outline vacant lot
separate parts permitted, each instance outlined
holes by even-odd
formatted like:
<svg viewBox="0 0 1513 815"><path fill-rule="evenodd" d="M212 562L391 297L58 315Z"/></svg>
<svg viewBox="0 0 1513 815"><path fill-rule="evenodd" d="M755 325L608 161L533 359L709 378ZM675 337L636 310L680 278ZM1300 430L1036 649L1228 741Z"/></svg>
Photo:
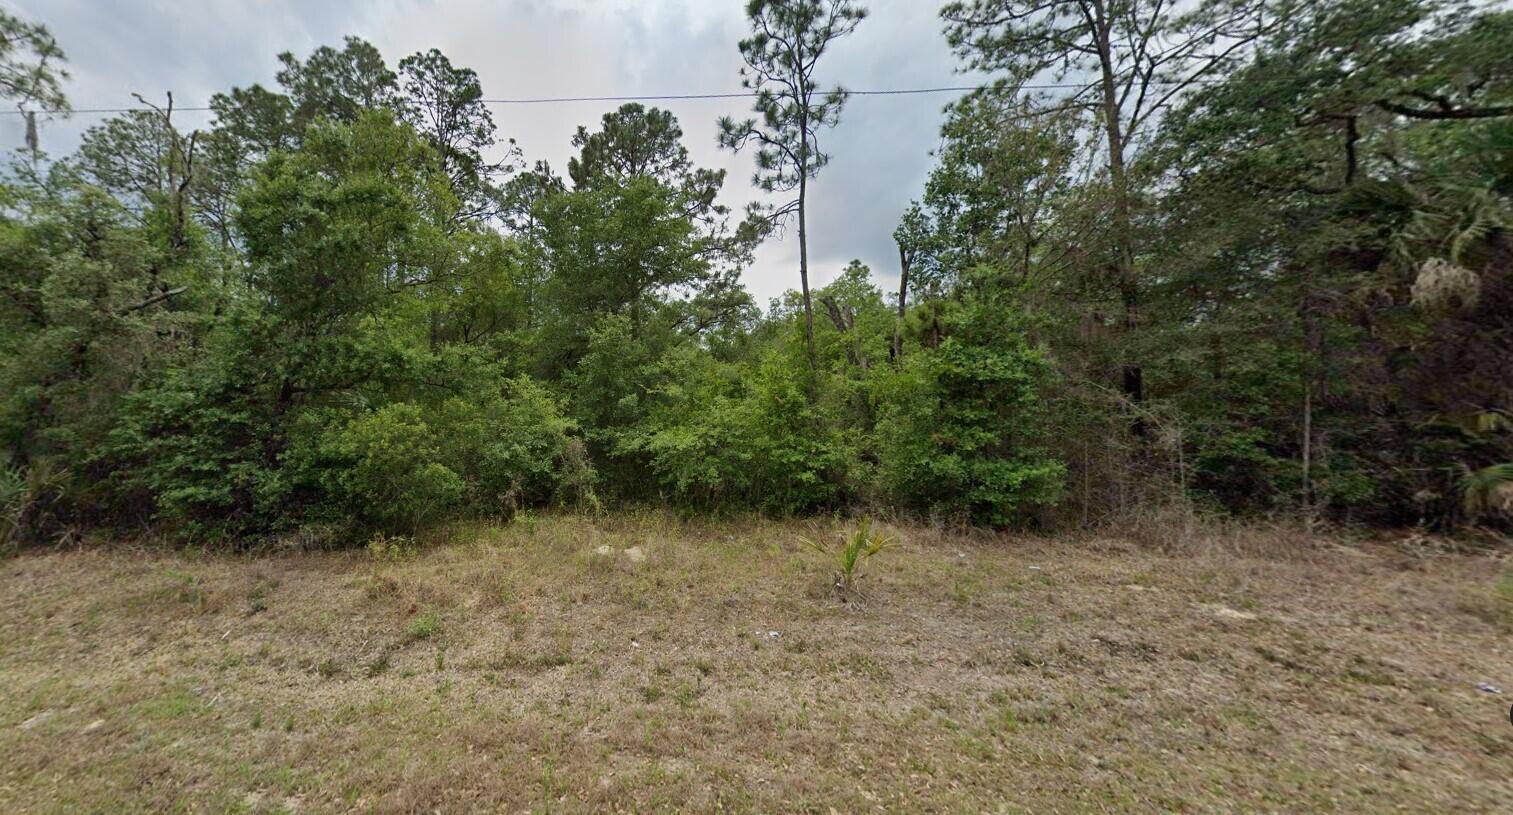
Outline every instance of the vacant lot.
<svg viewBox="0 0 1513 815"><path fill-rule="evenodd" d="M231 557L123 549L22 555L0 566L0 812L924 811L971 812L1236 811L1513 811L1513 734L1505 696L1477 689L1481 682L1513 689L1513 596L1496 560L1385 544L1289 546L1275 534L1268 554L1227 541L1168 556L1113 539L1073 541L955 536L925 529L886 527L902 544L868 563L864 601L842 602L828 585L826 562L797 538L833 539L842 525L761 523L703 525L652 516L611 521L550 517L458 533L410 558L384 559L362 552Z"/></svg>

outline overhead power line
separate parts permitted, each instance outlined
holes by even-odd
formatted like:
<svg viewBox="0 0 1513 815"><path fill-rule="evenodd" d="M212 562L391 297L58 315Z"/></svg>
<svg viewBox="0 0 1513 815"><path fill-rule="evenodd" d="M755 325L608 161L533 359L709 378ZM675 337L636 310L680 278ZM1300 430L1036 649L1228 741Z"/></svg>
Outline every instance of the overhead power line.
<svg viewBox="0 0 1513 815"><path fill-rule="evenodd" d="M541 97L482 99L481 103L493 105L527 105L598 102L681 101L753 98L758 94L754 91L747 90L738 92L616 96ZM855 90L846 91L851 96L898 96L977 91L980 85L916 88ZM28 111L9 110L0 112L4 115L19 115L33 113L47 115L112 114L152 110L143 106L113 108L89 108ZM1084 84L1032 84L1018 87L1029 90L1041 90L1082 88ZM209 106L175 106L174 111L210 111Z"/></svg>
<svg viewBox="0 0 1513 815"><path fill-rule="evenodd" d="M652 95L648 96L610 96L492 99L480 100L489 104L541 104L548 103L658 101L753 98L758 94L754 91L697 94ZM883 96L929 94L953 92L963 92L976 90L981 86L946 86L926 88L868 90L847 90L847 94L853 96ZM1033 87L1055 88L1076 86L1064 85L1046 85Z"/></svg>

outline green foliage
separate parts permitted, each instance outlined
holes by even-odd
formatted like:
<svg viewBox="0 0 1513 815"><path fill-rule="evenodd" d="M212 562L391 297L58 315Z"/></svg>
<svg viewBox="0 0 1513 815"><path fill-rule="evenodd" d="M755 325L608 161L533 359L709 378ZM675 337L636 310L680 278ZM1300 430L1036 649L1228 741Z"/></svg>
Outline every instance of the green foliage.
<svg viewBox="0 0 1513 815"><path fill-rule="evenodd" d="M444 515L461 501L465 486L461 477L441 461L439 441L415 404L394 403L359 417L329 435L321 451L328 464L325 483L338 508L376 528L397 531L412 531Z"/></svg>
<svg viewBox="0 0 1513 815"><path fill-rule="evenodd" d="M547 294L563 319L561 327L567 330L597 314L626 315L637 331L653 317L661 296L683 287L697 286L711 271L693 224L685 216L674 191L642 175L610 189L588 189L552 196L541 205L539 217L546 232L544 248L551 259L553 273ZM575 357L582 352L583 338L569 334L552 343L553 354Z"/></svg>
<svg viewBox="0 0 1513 815"><path fill-rule="evenodd" d="M592 133L581 127L574 141L581 154L569 163L575 190L549 190L530 205L531 217L536 226L534 246L550 273L542 288L542 309L555 317L544 329L538 371L552 375L566 373L585 352L591 330L605 317L628 318L633 338L656 353L676 338L717 329L738 316L750 301L735 283L739 267L748 261L759 229L750 221L731 228L727 209L716 201L725 172L697 169L689 162L676 118L663 111L628 104L603 118L601 130Z"/></svg>
<svg viewBox="0 0 1513 815"><path fill-rule="evenodd" d="M1305 501L1338 517L1448 526L1467 515L1456 474L1480 471L1513 457L1509 435L1476 429L1473 417L1508 405L1513 339L1500 315L1513 303L1504 235L1508 220L1507 169L1489 158L1507 124L1508 74L1489 54L1507 49L1513 18L1505 12L1429 0L1389 6L1360 2L1291 6L1258 48L1258 56L1196 92L1168 118L1163 134L1170 174L1183 182L1164 197L1160 224L1180 225L1186 240L1173 244L1161 264L1171 288L1158 291L1172 328L1155 337L1161 353L1183 353L1191 370L1169 383L1190 414L1201 418L1203 447L1217 451L1226 437L1250 440L1255 477L1211 479L1213 456L1203 452L1203 485L1237 509ZM1311 459L1310 478L1301 477L1305 438ZM1369 53L1351 53L1362 41L1375 44Z"/></svg>
<svg viewBox="0 0 1513 815"><path fill-rule="evenodd" d="M1026 282L1045 265L1045 255L1062 249L1047 245L1057 238L1057 218L1073 201L1078 111L1041 111L1011 88L990 87L971 94L950 107L942 132L943 142L938 164L925 185L923 210L916 208L902 220L900 238L918 253L911 273L913 290L925 296L941 296L978 266L997 265L1003 274Z"/></svg>
<svg viewBox="0 0 1513 815"><path fill-rule="evenodd" d="M250 315L236 317L210 336L205 357L181 367L172 367L125 399L118 422L97 460L112 473L110 491L121 504L153 507L157 519L187 535L233 536L282 527L297 521L304 507L288 477L279 471L279 456L288 439L276 411L264 394L249 386L263 371L265 344L253 341L259 337Z"/></svg>
<svg viewBox="0 0 1513 815"><path fill-rule="evenodd" d="M47 540L60 532L67 519L63 501L69 485L69 473L56 469L51 463L42 463L26 469L10 465L0 467L0 556L12 554L22 546Z"/></svg>
<svg viewBox="0 0 1513 815"><path fill-rule="evenodd" d="M12 553L19 547L19 538L23 525L21 519L25 502L26 474L18 467L8 465L0 469L0 557Z"/></svg>
<svg viewBox="0 0 1513 815"><path fill-rule="evenodd" d="M403 118L425 137L439 156L443 170L460 197L482 215L490 210L490 177L502 168L502 163L488 164L482 154L496 144L496 128L491 114L483 101L483 92L476 73L470 69L454 67L446 56L436 49L406 57L398 64L404 99L399 105Z"/></svg>
<svg viewBox="0 0 1513 815"><path fill-rule="evenodd" d="M254 286L269 297L272 314L298 334L328 335L368 316L391 295L395 287L420 285L444 269L447 225L458 206L432 150L412 131L382 111L363 113L353 125L318 124L307 131L300 151L274 154L240 198L239 227L244 236Z"/></svg>
<svg viewBox="0 0 1513 815"><path fill-rule="evenodd" d="M672 187L682 186L693 171L686 147L681 143L683 133L677 119L669 112L654 108L648 109L638 103L629 103L602 117L600 130L592 133L585 127L579 127L572 141L574 146L580 149L580 155L568 161L568 174L578 189L624 183L636 177L646 177Z"/></svg>
<svg viewBox="0 0 1513 815"><path fill-rule="evenodd" d="M905 281L895 301L860 261L824 273L829 285L809 291L805 187L826 162L818 133L838 120L846 92L816 84L819 58L866 15L845 0L752 0L742 51L756 119L720 122L724 148L756 147L756 187L799 199L736 222L720 199L725 173L693 166L676 117L630 103L577 130L565 178L501 143L476 74L431 50L390 65L361 39L281 58L276 87L234 88L213 98L210 130L185 134L166 105L103 120L87 131L77 154L50 165L33 149L0 184L0 545L43 543L94 525L147 528L201 543L239 543L279 535L379 542L387 554L425 527L459 517L511 517L545 505L659 500L695 510L785 514L876 507L997 526L1107 517L1152 498L1249 514L1305 506L1311 514L1388 524L1506 524L1513 349L1512 204L1513 89L1504 56L1513 44L1513 14L1446 0L1266 4L1213 0L1189 9L976 0L946 6L947 38L964 60L1000 79L948 108L936 168L894 235ZM44 28L0 13L0 90L23 107L61 103L60 52ZM801 284L760 315L738 281L758 242L789 216L799 216ZM1095 75L1112 60L1113 99L1098 80L1064 99L1021 92L1028 79ZM842 556L843 584L875 544L864 528ZM1211 60L1212 29L1235 45ZM1201 66L1202 83L1176 81Z"/></svg>
<svg viewBox="0 0 1513 815"><path fill-rule="evenodd" d="M1001 525L1024 519L1030 510L1057 499L1065 467L1048 455L1040 396L1049 369L1043 355L1027 344L1022 328L998 300L973 298L946 313L941 326L946 335L940 346L911 355L895 376L884 380L878 435L879 469L883 485L893 502L932 513L967 517L980 524Z"/></svg>
<svg viewBox="0 0 1513 815"><path fill-rule="evenodd" d="M809 397L801 345L770 351L753 363L728 365L690 355L683 358L680 374L658 394L658 403L647 420L625 439L621 449L646 455L659 482L674 498L702 507L747 506L783 515L839 505L847 495L847 475L857 452L847 434Z"/></svg>
<svg viewBox="0 0 1513 815"><path fill-rule="evenodd" d="M857 528L850 536L844 536L838 549L804 538L800 538L806 545L823 555L832 558L837 568L835 580L836 589L844 594L854 592L861 564L883 551L895 546L895 541L889 537L871 534L871 519L863 518L858 524Z"/></svg>
<svg viewBox="0 0 1513 815"><path fill-rule="evenodd" d="M1513 340L1499 314L1509 309L1507 164L1501 158L1513 106L1506 59L1513 19L1505 10L1449 0L1241 3L1218 0L1175 11L1134 5L964 0L943 8L948 40L966 63L1002 81L953 105L923 204L900 229L901 246L915 252L920 337L934 343L946 313L929 301L977 285L978 268L1023 281L1020 299L1057 375L1055 454L1076 467L1082 501L1167 499L1169 491L1238 513L1297 508L1343 520L1447 527L1466 517L1456 474L1497 465L1513 455L1506 434L1469 431L1464 418L1509 405ZM1021 84L1044 79L1078 88L1021 94ZM1226 30L1228 46L1214 48L1213 30ZM1073 97L1090 101L1086 110L1064 104ZM1083 163L1105 170L1081 177Z"/></svg>
<svg viewBox="0 0 1513 815"><path fill-rule="evenodd" d="M803 179L815 176L828 162L828 156L817 149L817 131L836 124L847 97L842 88L820 93L813 78L814 67L829 44L851 33L867 15L866 9L850 0L749 0L746 11L754 34L739 44L747 67L742 70L743 85L758 92L754 108L761 118L739 122L727 117L721 120L720 144L737 151L750 142L757 145L757 172L753 182L764 191L787 191L799 187Z"/></svg>
<svg viewBox="0 0 1513 815"><path fill-rule="evenodd" d="M406 632L408 637L412 640L423 640L432 638L440 629L440 620L435 611L426 611L415 617L408 626Z"/></svg>
<svg viewBox="0 0 1513 815"><path fill-rule="evenodd" d="M400 562L412 559L418 552L417 542L413 536L399 535L389 535L380 533L373 536L369 541L366 548L373 560L380 563L391 563Z"/></svg>
<svg viewBox="0 0 1513 815"><path fill-rule="evenodd" d="M487 515L508 515L522 507L557 502L593 505L595 474L584 459L574 423L563 415L557 399L542 385L522 375L504 382L501 390L464 399L455 397L444 400L436 411L435 425L439 428L442 456L464 476L468 502L474 511Z"/></svg>
<svg viewBox="0 0 1513 815"><path fill-rule="evenodd" d="M155 518L194 536L235 537L320 522L405 532L459 511L499 514L531 502L591 498L592 476L553 397L528 380L515 378L472 343L491 341L510 321L517 259L497 237L452 225L458 204L428 145L384 113L372 113L351 125L318 124L307 131L299 151L270 158L241 196L240 218L252 267L249 285L264 298L237 304L218 320L195 357L167 368L128 399L110 445L96 458L117 474L110 483L121 503L154 506Z"/></svg>
<svg viewBox="0 0 1513 815"><path fill-rule="evenodd" d="M1460 486L1467 513L1474 517L1486 513L1497 513L1513 514L1513 463L1503 463L1468 472L1461 479Z"/></svg>
<svg viewBox="0 0 1513 815"><path fill-rule="evenodd" d="M328 46L319 47L302 62L288 51L279 55L280 69L277 75L278 83L288 90L292 103L293 118L297 131L322 117L342 122L355 122L364 112L384 107L393 101L396 92L397 76L386 65L381 55L374 46L358 37L348 35L341 50Z"/></svg>
<svg viewBox="0 0 1513 815"><path fill-rule="evenodd" d="M738 45L746 65L741 71L743 86L756 92L752 108L761 118L739 121L725 116L718 122L720 146L738 152L750 145L756 145L756 169L751 183L766 193L796 191L796 198L773 209L756 202L750 206L752 220L762 222L764 231L780 226L796 216L798 223L799 263L806 346L813 366L814 348L813 308L810 296L807 221L807 184L827 164L830 157L819 149L819 131L837 125L848 94L841 87L822 92L814 76L821 56L833 43L855 31L868 12L852 0L749 0L745 11L753 34Z"/></svg>
<svg viewBox="0 0 1513 815"><path fill-rule="evenodd" d="M0 10L0 97L17 104L23 110L33 106L44 109L68 109L68 103L61 84L68 79L68 72L61 67L65 60L63 51L45 25L22 19L6 11ZM34 128L28 133L29 148L36 150Z"/></svg>

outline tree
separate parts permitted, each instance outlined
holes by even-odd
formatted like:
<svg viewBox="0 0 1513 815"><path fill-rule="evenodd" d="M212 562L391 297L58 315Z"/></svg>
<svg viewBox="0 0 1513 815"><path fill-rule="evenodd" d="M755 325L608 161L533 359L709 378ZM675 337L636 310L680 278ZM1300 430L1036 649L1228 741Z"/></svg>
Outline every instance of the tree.
<svg viewBox="0 0 1513 815"><path fill-rule="evenodd" d="M324 525L341 535L379 528L407 531L420 522L468 511L497 515L522 504L555 500L565 487L584 497L589 481L579 442L555 400L540 386L511 376L510 363L521 307L514 280L522 264L517 242L456 217L460 206L434 148L413 128L381 110L365 112L351 125L324 118L303 131L298 149L275 152L256 169L240 196L236 214L245 289L212 317L189 351L137 385L98 457L122 503L152 508L156 520L184 536L253 536L297 525ZM144 321L149 311L137 308L125 316Z"/></svg>
<svg viewBox="0 0 1513 815"><path fill-rule="evenodd" d="M677 196L683 216L712 234L724 234L729 209L715 201L725 181L726 172L694 167L682 142L683 132L675 116L667 111L630 103L602 117L600 130L592 132L580 126L572 141L580 154L568 161L568 174L577 189L586 189L628 185L637 178L648 178L672 191Z"/></svg>
<svg viewBox="0 0 1513 815"><path fill-rule="evenodd" d="M573 333L582 332L594 314L625 314L639 330L660 298L682 287L693 286L710 270L703 243L681 210L675 192L646 177L638 177L623 187L584 190L552 196L540 208L552 278L553 301L563 312L558 316Z"/></svg>
<svg viewBox="0 0 1513 815"><path fill-rule="evenodd" d="M438 49L405 57L399 64L402 115L405 120L426 137L441 158L442 166L455 191L466 205L460 216L471 219L493 214L499 198L494 189L494 178L512 169L520 152L512 145L504 159L488 162L483 154L497 143L496 126L482 98L482 90L475 71L454 66Z"/></svg>
<svg viewBox="0 0 1513 815"><path fill-rule="evenodd" d="M255 84L247 88L234 88L228 93L218 93L212 96L210 105L214 118L214 130L228 138L238 151L237 161L245 167L257 163L276 150L287 150L297 146L300 138L293 125L293 102L286 96Z"/></svg>
<svg viewBox="0 0 1513 815"><path fill-rule="evenodd" d="M24 20L0 9L0 95L16 104L18 110L25 112L33 106L53 110L67 110L68 103L61 84L70 76L60 65L67 58L45 25Z"/></svg>
<svg viewBox="0 0 1513 815"><path fill-rule="evenodd" d="M175 264L184 258L191 238L192 204L202 198L204 174L198 162L199 131L184 135L173 122L174 100L170 92L163 107L136 96L149 110L131 112L86 131L75 164L84 179L109 191L141 217L145 225L158 227L164 258L152 268L156 279L162 263ZM160 292L169 291L165 284Z"/></svg>
<svg viewBox="0 0 1513 815"><path fill-rule="evenodd" d="M699 335L742 311L750 301L738 284L740 268L749 261L759 230L749 222L730 227L728 208L716 201L726 173L694 167L681 140L682 130L671 113L630 103L604 116L599 131L580 127L572 142L581 151L567 165L575 186L571 191L556 189L550 182L534 185L539 198L531 210L539 228L537 237L553 276L546 289L557 312L551 333L560 333L561 342L545 344L553 358L570 360L578 354L596 318L605 314L626 314L637 338L642 339L654 315L665 319L664 326Z"/></svg>
<svg viewBox="0 0 1513 815"><path fill-rule="evenodd" d="M1047 109L1082 108L1097 112L1087 123L1100 127L1111 191L1114 253L1111 265L1127 334L1134 334L1140 321L1140 274L1132 210L1136 191L1130 176L1130 159L1162 111L1184 92L1248 47L1263 31L1262 3L1245 0L1209 0L1192 14L1178 15L1172 0L961 0L947 4L942 11L949 43L975 69L1005 73L1008 86L1016 90L1038 78L1074 86L1056 96L1040 92ZM1137 404L1144 399L1144 366L1125 349L1121 384L1127 399ZM1143 427L1137 418L1134 427L1138 434Z"/></svg>
<svg viewBox="0 0 1513 815"><path fill-rule="evenodd" d="M444 277L454 254L442 231L460 204L440 178L439 157L412 129L396 122L387 111L369 111L350 126L331 121L310 128L299 151L275 154L240 197L239 229L245 236L252 281L268 296L271 311L302 337L334 339L344 329L371 318L392 291L426 286Z"/></svg>
<svg viewBox="0 0 1513 815"><path fill-rule="evenodd" d="M308 127L320 117L350 123L363 111L376 108L389 110L425 137L440 157L443 173L464 205L455 213L456 223L499 217L506 206L499 179L516 169L520 153L513 143L499 160L489 161L483 154L498 143L496 126L484 102L476 72L455 66L438 49L413 54L400 62L397 74L388 68L376 48L359 38L347 37L341 50L323 45L302 61L287 51L278 58L283 66L277 75L282 93L255 85L212 96L215 125L205 142L203 211L229 244L235 213L235 190L246 182L249 169L276 151L298 148Z"/></svg>
<svg viewBox="0 0 1513 815"><path fill-rule="evenodd" d="M175 318L153 296L159 294L155 253L144 232L108 194L94 187L57 190L51 200L40 202L25 224L0 219L0 257L0 390L7 394L0 406L0 433L11 456L19 463L60 454L68 465L78 464L112 419L116 400L131 387L162 337L171 335Z"/></svg>
<svg viewBox="0 0 1513 815"><path fill-rule="evenodd" d="M1190 355L1189 371L1157 384L1191 418L1198 486L1239 510L1293 502L1307 512L1399 523L1449 524L1462 512L1456 482L1464 474L1513 459L1513 436L1483 429L1489 408L1513 401L1513 335L1505 317L1513 292L1507 231L1513 219L1506 146L1513 137L1513 84L1504 57L1513 39L1513 14L1437 0L1387 4L1351 0L1328 4L1297 4L1267 31L1253 59L1221 72L1169 114L1160 132L1165 190L1154 227L1177 238L1154 257L1164 276L1149 292L1155 316L1172 328L1151 337L1153 353Z"/></svg>
<svg viewBox="0 0 1513 815"><path fill-rule="evenodd" d="M1041 351L1028 345L1015 308L1002 291L986 290L967 295L945 320L945 337L938 347L910 356L886 381L876 433L881 485L897 505L937 514L964 516L977 523L1000 526L1025 518L1034 508L1052 503L1059 495L1065 468L1048 450L1042 391L1050 371Z"/></svg>
<svg viewBox="0 0 1513 815"><path fill-rule="evenodd" d="M26 21L0 9L0 97L13 102L25 118L26 134L25 148L31 153L34 164L40 153L34 106L53 111L66 111L69 106L61 84L70 76L60 65L67 58L45 25Z"/></svg>
<svg viewBox="0 0 1513 815"><path fill-rule="evenodd" d="M900 270L900 281L896 307L897 317L890 354L895 361L901 358L903 346L903 324L907 314L907 299L912 273L921 257L929 254L933 227L917 201L911 203L892 235L899 252Z"/></svg>
<svg viewBox="0 0 1513 815"><path fill-rule="evenodd" d="M153 207L162 203L171 193L175 184L170 180L185 174L182 157L177 155L176 145L183 141L182 135L171 133L171 121L156 111L134 111L106 120L85 131L77 155L69 162L79 173L84 181L108 192L145 224Z"/></svg>
<svg viewBox="0 0 1513 815"><path fill-rule="evenodd" d="M364 111L394 106L397 89L397 76L386 65L380 53L373 45L355 36L347 36L341 51L329 46L320 46L303 63L290 52L281 53L278 59L282 66L275 78L286 90L293 104L292 117L295 132L302 133L309 124L322 117L344 122L354 122Z"/></svg>
<svg viewBox="0 0 1513 815"><path fill-rule="evenodd" d="M576 187L589 187L607 180L622 183L638 176L647 176L670 186L681 186L692 171L687 149L682 144L683 131L673 113L655 108L648 109L637 103L629 103L602 117L600 130L592 133L581 125L572 139L572 145L580 150L579 156L569 159L568 174Z"/></svg>
<svg viewBox="0 0 1513 815"><path fill-rule="evenodd" d="M727 116L720 121L720 145L737 152L753 142L758 148L754 185L766 192L797 192L797 197L769 214L773 224L781 223L791 215L797 215L800 252L800 275L805 317L805 335L812 368L814 351L812 305L809 291L806 208L808 183L828 162L828 156L818 149L819 130L837 124L847 95L843 88L821 91L814 80L817 63L831 43L853 32L868 12L851 0L750 0L746 11L754 34L739 44L747 67L742 69L743 85L757 92L754 108L761 118L738 122Z"/></svg>
<svg viewBox="0 0 1513 815"><path fill-rule="evenodd" d="M939 163L926 181L925 199L937 228L946 234L938 247L944 276L938 285L947 285L975 265L990 264L1022 283L1063 259L1068 248L1049 245L1049 236L1075 185L1076 129L1080 122L1078 111L1040 111L1035 104L1001 88L988 88L968 95L949 108L938 155Z"/></svg>
<svg viewBox="0 0 1513 815"><path fill-rule="evenodd" d="M293 149L299 142L299 134L294 130L292 101L286 96L255 84L247 88L234 88L227 93L218 93L211 96L210 105L214 118L211 129L203 135L202 179L198 186L199 215L220 235L223 246L234 244L235 200L240 187L247 179L252 168L275 151Z"/></svg>
<svg viewBox="0 0 1513 815"><path fill-rule="evenodd" d="M1191 148L1210 149L1217 139L1198 145L1189 137L1205 124L1231 128L1219 145L1225 151L1249 144L1264 150L1267 161L1247 166L1255 182L1273 190L1323 196L1339 194L1365 178L1373 163L1392 155L1382 136L1413 122L1441 123L1449 128L1513 116L1513 69L1499 51L1513 36L1513 14L1481 10L1460 0L1417 0L1385 6L1354 0L1326 4L1284 2L1280 21L1267 27L1260 56L1225 73L1225 82L1208 85L1177 112L1175 127L1168 128L1166 147L1199 164L1223 164L1222 154L1200 155ZM1361 42L1377 44L1371 48L1356 47ZM1433 33L1414 36L1416 28Z"/></svg>
<svg viewBox="0 0 1513 815"><path fill-rule="evenodd" d="M275 76L283 92L272 91L257 84L213 95L209 103L215 118L210 132L205 135L198 199L201 215L220 235L224 246L233 245L237 194L249 180L252 169L277 151L295 150L302 142L307 128L321 117L351 124L363 111L378 108L397 109L397 76L389 70L376 48L359 38L348 36L341 50L322 45L302 61L287 51L278 56L281 68Z"/></svg>

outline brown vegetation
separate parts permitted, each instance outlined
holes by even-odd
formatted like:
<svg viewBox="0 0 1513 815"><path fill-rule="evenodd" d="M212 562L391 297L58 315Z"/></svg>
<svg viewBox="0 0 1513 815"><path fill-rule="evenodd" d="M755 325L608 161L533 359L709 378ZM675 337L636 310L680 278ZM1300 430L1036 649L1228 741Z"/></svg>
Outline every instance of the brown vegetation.
<svg viewBox="0 0 1513 815"><path fill-rule="evenodd" d="M1479 681L1513 687L1513 585L1491 558L1382 543L1296 545L1282 532L1231 534L1161 555L1118 539L1058 540L964 536L916 527L885 527L901 544L868 563L863 604L844 602L828 587L831 565L797 538L832 539L846 527L788 523L687 524L657 515L630 519L528 518L505 529L468 529L421 550L234 556L113 549L24 554L0 566L0 809L6 812L927 811L1507 811L1513 804L1508 697L1477 690Z"/></svg>

